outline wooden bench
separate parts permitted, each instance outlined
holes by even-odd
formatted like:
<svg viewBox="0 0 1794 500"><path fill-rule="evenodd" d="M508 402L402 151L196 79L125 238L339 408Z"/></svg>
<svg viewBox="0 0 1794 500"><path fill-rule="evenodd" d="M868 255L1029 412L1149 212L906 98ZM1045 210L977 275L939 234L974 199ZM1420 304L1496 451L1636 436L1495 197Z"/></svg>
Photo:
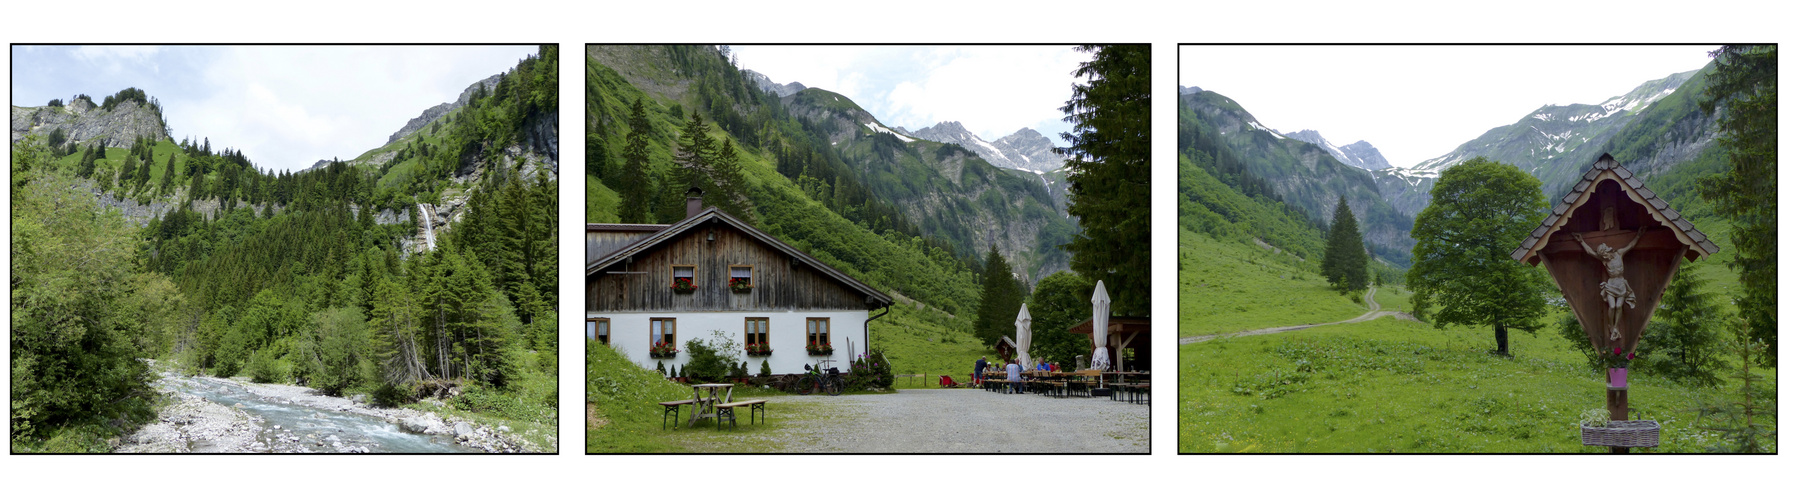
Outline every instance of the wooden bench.
<svg viewBox="0 0 1794 500"><path fill-rule="evenodd" d="M748 400L717 404L717 421L719 431L723 419L727 418L732 428L736 427L735 413L734 410L739 407L746 406L750 408L750 423L753 423L754 414L757 410L760 416L760 421L763 425L765 417L765 404L768 400L760 399Z"/></svg>
<svg viewBox="0 0 1794 500"><path fill-rule="evenodd" d="M692 404L696 401L691 399L686 400L658 402L663 408L663 430L666 430L666 418L669 414L673 416L673 420L677 422L680 408L685 405Z"/></svg>

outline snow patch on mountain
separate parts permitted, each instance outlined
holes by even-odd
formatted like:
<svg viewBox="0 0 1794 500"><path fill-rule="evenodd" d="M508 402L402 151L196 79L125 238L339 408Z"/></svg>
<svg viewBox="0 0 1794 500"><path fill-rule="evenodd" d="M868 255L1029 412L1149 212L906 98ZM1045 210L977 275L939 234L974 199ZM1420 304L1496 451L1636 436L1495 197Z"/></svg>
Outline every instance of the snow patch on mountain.
<svg viewBox="0 0 1794 500"><path fill-rule="evenodd" d="M887 133L896 137L900 140L906 143L916 140L894 130L884 127L875 122L870 122L863 124L877 133Z"/></svg>

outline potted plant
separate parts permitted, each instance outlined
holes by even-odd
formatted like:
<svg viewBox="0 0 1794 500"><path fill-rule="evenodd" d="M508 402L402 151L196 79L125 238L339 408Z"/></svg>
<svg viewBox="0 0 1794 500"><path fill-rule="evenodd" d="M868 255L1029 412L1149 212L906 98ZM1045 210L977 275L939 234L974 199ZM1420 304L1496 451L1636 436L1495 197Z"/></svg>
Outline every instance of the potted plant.
<svg viewBox="0 0 1794 500"><path fill-rule="evenodd" d="M1608 368L1608 381L1610 386L1614 388L1627 388L1627 373L1630 361L1635 358L1635 353L1627 353L1623 355L1620 347L1614 347L1611 354L1603 354L1603 360Z"/></svg>
<svg viewBox="0 0 1794 500"><path fill-rule="evenodd" d="M751 343L746 345L746 353L750 356L768 356L773 353L769 343Z"/></svg>
<svg viewBox="0 0 1794 500"><path fill-rule="evenodd" d="M745 293L751 290L753 286L749 278L741 277L734 277L729 279L728 285L732 292L739 293Z"/></svg>
<svg viewBox="0 0 1794 500"><path fill-rule="evenodd" d="M828 355L833 353L832 345L826 342L822 343L815 343L813 342L806 345L806 351L812 355Z"/></svg>
<svg viewBox="0 0 1794 500"><path fill-rule="evenodd" d="M691 277L678 277L673 279L672 290L676 293L691 293L696 289Z"/></svg>
<svg viewBox="0 0 1794 500"><path fill-rule="evenodd" d="M674 358L679 352L676 345L666 342L658 342L650 346L650 358Z"/></svg>

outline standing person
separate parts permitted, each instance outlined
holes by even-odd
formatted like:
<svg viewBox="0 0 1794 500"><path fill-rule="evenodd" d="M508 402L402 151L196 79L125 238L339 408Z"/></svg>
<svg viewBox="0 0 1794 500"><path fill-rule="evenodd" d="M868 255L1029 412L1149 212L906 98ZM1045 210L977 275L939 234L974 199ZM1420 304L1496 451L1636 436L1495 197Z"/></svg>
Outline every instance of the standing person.
<svg viewBox="0 0 1794 500"><path fill-rule="evenodd" d="M1021 373L1022 369L1017 360L1011 359L1006 366L1007 376L1007 381L1011 383L1012 389L1012 393L1021 395L1023 387Z"/></svg>
<svg viewBox="0 0 1794 500"><path fill-rule="evenodd" d="M989 367L989 364L984 356L981 356L975 363L974 371L972 375L974 384L982 384L985 370Z"/></svg>

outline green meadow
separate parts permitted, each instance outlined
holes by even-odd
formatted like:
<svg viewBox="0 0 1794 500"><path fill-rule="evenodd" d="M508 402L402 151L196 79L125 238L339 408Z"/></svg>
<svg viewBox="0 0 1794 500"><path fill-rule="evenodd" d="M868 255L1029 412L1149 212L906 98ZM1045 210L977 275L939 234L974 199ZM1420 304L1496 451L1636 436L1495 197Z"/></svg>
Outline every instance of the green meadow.
<svg viewBox="0 0 1794 500"><path fill-rule="evenodd" d="M1582 411L1604 407L1604 381L1566 341L1550 333L1509 335L1513 359L1490 355L1494 337L1490 330L1456 327L1440 330L1419 322L1387 317L1375 321L1327 326L1277 334L1219 339L1179 346L1178 449L1180 453L1437 453L1604 453L1607 449L1581 446L1577 422ZM1634 452L1659 453L1702 452L1720 436L1701 428L1694 408L1715 404L1737 392L1736 380L1717 388L1697 388L1635 373L1631 380L1630 405L1634 419L1654 419L1662 425L1661 447ZM1761 371L1768 380L1775 381L1775 369Z"/></svg>

